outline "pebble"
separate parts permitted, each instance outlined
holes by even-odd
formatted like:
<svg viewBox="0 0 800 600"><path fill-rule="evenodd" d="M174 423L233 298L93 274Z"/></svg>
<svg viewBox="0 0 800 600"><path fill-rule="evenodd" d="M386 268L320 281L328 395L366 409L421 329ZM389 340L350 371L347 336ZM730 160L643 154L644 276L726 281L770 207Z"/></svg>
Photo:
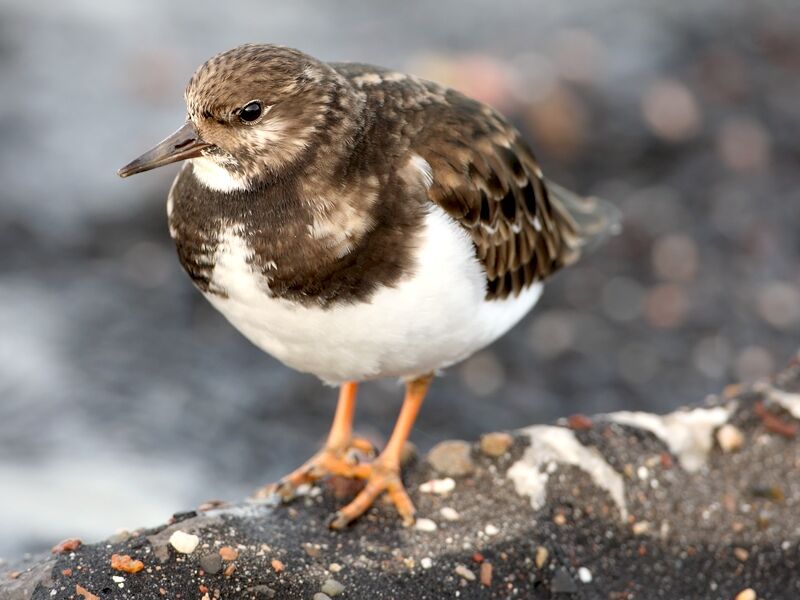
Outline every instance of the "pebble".
<svg viewBox="0 0 800 600"><path fill-rule="evenodd" d="M422 493L433 493L439 495L443 495L452 491L455 487L455 482L452 478L448 477L443 479L433 479L421 484L419 488Z"/></svg>
<svg viewBox="0 0 800 600"><path fill-rule="evenodd" d="M736 595L735 600L757 600L757 595L755 591L751 588L746 588L740 592Z"/></svg>
<svg viewBox="0 0 800 600"><path fill-rule="evenodd" d="M723 452L728 453L736 452L743 447L745 439L743 434L739 428L731 424L725 424L716 432L716 438Z"/></svg>
<svg viewBox="0 0 800 600"><path fill-rule="evenodd" d="M548 559L549 555L549 551L543 546L538 546L535 553L535 563L538 568L542 568L546 563Z"/></svg>
<svg viewBox="0 0 800 600"><path fill-rule="evenodd" d="M451 507L443 507L440 509L440 513L443 518L448 521L456 521L460 519L460 514L456 510Z"/></svg>
<svg viewBox="0 0 800 600"><path fill-rule="evenodd" d="M632 530L635 535L642 535L646 533L650 530L650 523L647 521L638 521L632 525Z"/></svg>
<svg viewBox="0 0 800 600"><path fill-rule="evenodd" d="M177 552L185 554L191 554L197 547L199 543L199 537L177 529L169 538L169 542Z"/></svg>
<svg viewBox="0 0 800 600"><path fill-rule="evenodd" d="M436 531L438 527L436 523L432 520L427 518L418 518L415 523L415 529L426 532L431 532Z"/></svg>
<svg viewBox="0 0 800 600"><path fill-rule="evenodd" d="M334 579L327 579L323 584L320 591L330 597L334 597L340 594L344 591L345 587L342 583Z"/></svg>
<svg viewBox="0 0 800 600"><path fill-rule="evenodd" d="M330 597L326 594L322 592L318 592L314 594L313 599L314 600L330 600Z"/></svg>
<svg viewBox="0 0 800 600"><path fill-rule="evenodd" d="M589 583L592 581L593 577L591 572L588 568L584 567L580 567L578 570L578 576L582 583Z"/></svg>
<svg viewBox="0 0 800 600"><path fill-rule="evenodd" d="M431 558L429 557L425 557L421 559L420 564L421 565L423 569L429 569L433 566L433 562Z"/></svg>
<svg viewBox="0 0 800 600"><path fill-rule="evenodd" d="M493 458L497 458L507 453L513 443L513 438L510 434L502 432L495 432L483 435L480 440L480 449L485 455Z"/></svg>
<svg viewBox="0 0 800 600"><path fill-rule="evenodd" d="M210 553L201 557L199 561L199 565L204 572L210 575L217 575L222 569L222 557L217 553Z"/></svg>
<svg viewBox="0 0 800 600"><path fill-rule="evenodd" d="M492 564L487 561L480 564L480 580L481 584L487 587L491 586L493 569Z"/></svg>
<svg viewBox="0 0 800 600"><path fill-rule="evenodd" d="M341 571L343 567L339 564L334 562L329 565L328 570L332 573L337 573Z"/></svg>
<svg viewBox="0 0 800 600"><path fill-rule="evenodd" d="M736 547L733 551L736 558L741 562L746 562L749 558L749 551L744 548Z"/></svg>
<svg viewBox="0 0 800 600"><path fill-rule="evenodd" d="M565 568L561 567L555 571L551 581L551 591L554 593L563 593L567 594L576 593L578 590L577 585L569 573Z"/></svg>
<svg viewBox="0 0 800 600"><path fill-rule="evenodd" d="M448 440L439 443L431 449L428 455L428 461L435 470L442 475L455 477L468 475L474 472L475 466L471 456L471 448L470 444L464 441L456 440Z"/></svg>
<svg viewBox="0 0 800 600"><path fill-rule="evenodd" d="M487 524L484 529L485 534L489 536L493 536L498 534L499 533L499 529L495 526L492 524Z"/></svg>
<svg viewBox="0 0 800 600"><path fill-rule="evenodd" d="M238 559L238 550L232 547L228 546L223 546L219 551L220 558L225 561L232 561Z"/></svg>
<svg viewBox="0 0 800 600"><path fill-rule="evenodd" d="M455 573L464 579L468 581L475 581L476 577L475 573L463 565L460 564L455 567Z"/></svg>

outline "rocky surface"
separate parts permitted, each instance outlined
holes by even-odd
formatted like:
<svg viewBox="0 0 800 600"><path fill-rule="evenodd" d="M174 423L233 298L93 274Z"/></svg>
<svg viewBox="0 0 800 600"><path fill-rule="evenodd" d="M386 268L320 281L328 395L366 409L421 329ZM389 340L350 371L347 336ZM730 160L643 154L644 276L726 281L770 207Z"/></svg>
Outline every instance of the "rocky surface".
<svg viewBox="0 0 800 600"><path fill-rule="evenodd" d="M800 445L797 440L800 411L800 359L773 380L749 386L733 386L699 405L662 416L624 411L593 417L577 415L553 425L538 425L514 432L512 436L488 436L470 446L466 457L457 443L434 452L434 461L418 459L407 468L407 481L419 512L416 526L404 529L389 507L379 506L345 532L332 532L325 526L329 515L355 490L338 480L307 489L292 505L211 503L179 514L160 527L120 533L97 545L69 539L53 548L54 553L0 566L0 600L63 598L103 599L214 598L442 598L717 598L786 599L800 597Z"/></svg>

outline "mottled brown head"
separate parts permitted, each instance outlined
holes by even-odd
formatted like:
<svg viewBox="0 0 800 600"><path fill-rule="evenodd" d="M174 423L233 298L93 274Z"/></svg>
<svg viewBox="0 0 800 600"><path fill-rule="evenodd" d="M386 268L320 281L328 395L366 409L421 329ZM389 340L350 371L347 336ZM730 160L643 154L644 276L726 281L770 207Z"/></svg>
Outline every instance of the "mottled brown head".
<svg viewBox="0 0 800 600"><path fill-rule="evenodd" d="M274 174L296 161L313 142L316 133L324 121L334 73L328 66L294 49L264 44L247 44L222 53L210 59L197 70L187 86L185 94L188 116L202 140L213 145L202 153L205 157L235 175L251 181L266 173Z"/></svg>
<svg viewBox="0 0 800 600"><path fill-rule="evenodd" d="M268 44L247 44L219 54L198 68L186 88L187 123L156 147L119 171L122 177L188 158L194 159L195 174L210 187L223 191L251 188L264 178L277 176L298 163L313 150L317 136L324 129L333 103L341 107L343 95L349 94L341 77L327 65L294 49Z"/></svg>

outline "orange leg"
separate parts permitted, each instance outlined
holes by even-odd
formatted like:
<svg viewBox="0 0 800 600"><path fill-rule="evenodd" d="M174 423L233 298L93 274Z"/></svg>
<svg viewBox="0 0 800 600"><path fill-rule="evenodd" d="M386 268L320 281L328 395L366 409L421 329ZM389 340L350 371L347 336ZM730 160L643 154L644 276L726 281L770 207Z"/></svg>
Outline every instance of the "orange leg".
<svg viewBox="0 0 800 600"><path fill-rule="evenodd" d="M403 447L410 433L428 389L432 376L429 375L407 382L405 398L393 432L383 452L370 464L355 465L352 469L350 475L367 481L365 488L346 506L337 512L330 524L331 528L342 529L365 512L382 493L386 492L406 525L411 525L414 521L415 509L402 483L400 472L400 458Z"/></svg>
<svg viewBox="0 0 800 600"><path fill-rule="evenodd" d="M375 455L375 448L368 440L352 437L352 424L356 402L357 382L346 382L340 388L339 399L331 428L325 446L307 462L275 484L268 485L256 491L253 497L262 498L277 492L285 501L291 499L300 485L312 483L328 475L337 475L352 477L352 470L358 465L351 451L356 450L369 455L371 457Z"/></svg>

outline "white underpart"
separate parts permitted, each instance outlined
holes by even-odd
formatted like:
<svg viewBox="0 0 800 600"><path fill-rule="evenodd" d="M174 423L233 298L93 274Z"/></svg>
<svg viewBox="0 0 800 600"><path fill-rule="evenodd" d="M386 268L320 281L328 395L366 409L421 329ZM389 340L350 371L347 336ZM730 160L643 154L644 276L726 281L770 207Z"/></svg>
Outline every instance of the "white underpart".
<svg viewBox="0 0 800 600"><path fill-rule="evenodd" d="M207 298L234 326L257 346L293 368L314 374L330 383L386 377L411 377L446 367L462 360L497 339L521 319L537 301L542 291L540 283L533 285L513 299L486 301L486 274L475 257L475 250L467 233L438 207L433 206L425 221L417 256L416 273L404 278L394 287L382 287L366 302L335 304L330 308L306 305L268 296L268 282L247 263L253 254L235 225L222 231L211 287L226 290L227 298L208 293Z"/></svg>
<svg viewBox="0 0 800 600"><path fill-rule="evenodd" d="M199 157L191 159L193 167L193 174L204 186L212 190L224 192L229 192L237 190L243 190L247 188L247 181L237 176L214 160L207 157Z"/></svg>
<svg viewBox="0 0 800 600"><path fill-rule="evenodd" d="M622 411L609 414L610 419L617 423L649 431L661 440L677 458L682 467L688 472L695 472L703 466L714 443L714 430L726 423L735 409L735 403L725 407L703 408L677 411L663 416L650 413Z"/></svg>
<svg viewBox="0 0 800 600"><path fill-rule="evenodd" d="M627 512L624 491L624 483L622 477L595 448L582 445L575 436L572 430L561 427L540 425L526 428L520 431L530 436L530 444L521 458L508 469L507 476L513 483L518 494L529 496L532 508L539 511L546 503L547 485L551 474L555 472L559 463L576 466L588 474L599 488L606 490L616 505L623 520L627 518Z"/></svg>

